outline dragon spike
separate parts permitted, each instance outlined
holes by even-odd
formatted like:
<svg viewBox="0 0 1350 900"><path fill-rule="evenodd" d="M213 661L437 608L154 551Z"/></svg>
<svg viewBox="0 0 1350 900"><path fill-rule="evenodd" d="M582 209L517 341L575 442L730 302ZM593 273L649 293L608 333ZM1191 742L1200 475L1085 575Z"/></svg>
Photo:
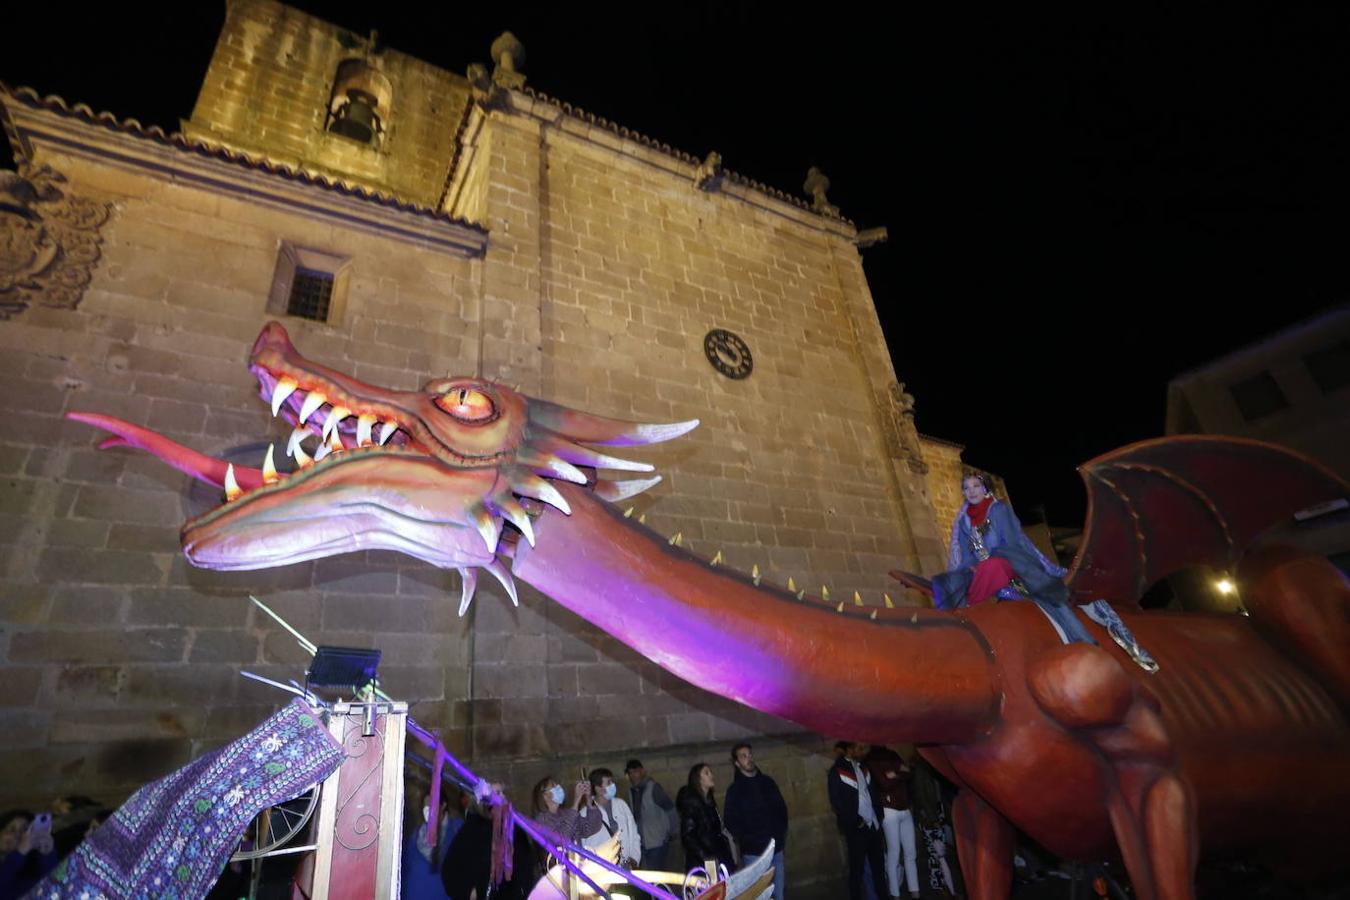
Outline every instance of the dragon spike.
<svg viewBox="0 0 1350 900"><path fill-rule="evenodd" d="M836 613L842 613L844 608L844 602L840 601L836 608Z"/></svg>
<svg viewBox="0 0 1350 900"><path fill-rule="evenodd" d="M715 566L719 565L723 560L723 555L721 550L719 549L711 560L710 565Z"/></svg>
<svg viewBox="0 0 1350 900"><path fill-rule="evenodd" d="M499 581L510 597L514 606L519 607L519 599L512 575L497 558L482 566Z"/></svg>
<svg viewBox="0 0 1350 900"><path fill-rule="evenodd" d="M856 606L861 607L865 605L858 591L855 591L853 599Z"/></svg>
<svg viewBox="0 0 1350 900"><path fill-rule="evenodd" d="M622 481L598 480L594 488L596 495L609 502L619 502L641 493L649 489L662 481L661 475L644 479L633 479Z"/></svg>
<svg viewBox="0 0 1350 900"><path fill-rule="evenodd" d="M548 482L528 471L516 468L509 473L512 488L517 494L546 502L565 514L570 515L571 511L570 506L560 493Z"/></svg>
<svg viewBox="0 0 1350 900"><path fill-rule="evenodd" d="M634 507L630 506L624 510L623 517L626 519L631 517L634 511Z"/></svg>
<svg viewBox="0 0 1350 900"><path fill-rule="evenodd" d="M828 602L830 598L830 594L829 589L827 585L822 585L822 591L821 595L823 600Z"/></svg>
<svg viewBox="0 0 1350 900"><path fill-rule="evenodd" d="M760 570L757 564L754 564L752 570L752 581L755 586L760 585L761 577Z"/></svg>
<svg viewBox="0 0 1350 900"><path fill-rule="evenodd" d="M885 608L890 609L895 609L894 603L887 593L883 593L883 597Z"/></svg>
<svg viewBox="0 0 1350 900"><path fill-rule="evenodd" d="M458 617L463 617L468 610L474 597L477 585L478 574L476 568L458 568L461 579L461 597L458 612Z"/></svg>
<svg viewBox="0 0 1350 900"><path fill-rule="evenodd" d="M549 436L541 439L536 439L532 442L543 451L550 453L552 457L574 464L593 467L629 471L648 472L654 469L653 465L614 457L569 441L557 436Z"/></svg>
<svg viewBox="0 0 1350 900"><path fill-rule="evenodd" d="M680 546L682 541L682 532L677 532L669 539L668 544L672 546Z"/></svg>
<svg viewBox="0 0 1350 900"><path fill-rule="evenodd" d="M559 478L578 484L586 484L588 480L584 473L569 463L547 452L532 447L526 443L517 453L517 459L519 463L532 469L541 475Z"/></svg>
<svg viewBox="0 0 1350 900"><path fill-rule="evenodd" d="M486 547L489 552L495 553L500 534L500 521L484 507L479 505L468 513L475 527L481 535Z"/></svg>
<svg viewBox="0 0 1350 900"><path fill-rule="evenodd" d="M674 439L688 432L699 425L699 420L662 424L647 424L608 418L578 411L556 404L531 398L528 415L531 421L571 440L603 445L626 446L652 444Z"/></svg>
<svg viewBox="0 0 1350 900"><path fill-rule="evenodd" d="M870 614L869 617L872 621L876 621L878 616L878 611L875 609L873 609Z"/></svg>
<svg viewBox="0 0 1350 900"><path fill-rule="evenodd" d="M639 524L645 524L646 520L645 513L639 515Z"/></svg>
<svg viewBox="0 0 1350 900"><path fill-rule="evenodd" d="M804 599L806 591L804 588L797 592L796 597L799 601Z"/></svg>
<svg viewBox="0 0 1350 900"><path fill-rule="evenodd" d="M532 548L535 544L535 536L530 518L522 506L513 498L508 495L502 498L494 497L492 501L494 507L521 532Z"/></svg>
<svg viewBox="0 0 1350 900"><path fill-rule="evenodd" d="M794 579L790 575L787 582L787 588L789 592L795 593L797 590Z"/></svg>

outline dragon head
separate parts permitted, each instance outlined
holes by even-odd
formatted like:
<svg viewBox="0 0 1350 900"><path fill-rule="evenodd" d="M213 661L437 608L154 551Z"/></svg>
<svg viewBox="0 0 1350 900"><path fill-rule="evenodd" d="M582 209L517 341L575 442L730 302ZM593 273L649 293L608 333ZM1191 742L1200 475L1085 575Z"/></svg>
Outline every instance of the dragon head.
<svg viewBox="0 0 1350 900"><path fill-rule="evenodd" d="M434 378L417 391L394 391L371 385L302 357L278 322L264 326L252 349L249 364L265 403L292 427L284 451L296 463L292 473L278 472L270 446L260 468L238 467L191 450L143 428L100 414L73 412L67 416L114 433L99 446L131 445L148 450L181 470L224 489L224 504L183 524L182 543L186 558L196 566L219 570L268 568L365 549L393 549L444 568L457 567L463 577L462 614L472 599L479 567L492 572L515 601L515 585L499 557L506 522L533 544L530 505L537 501L571 514L567 504L548 479L589 483L580 466L647 473L651 466L610 456L582 445L634 445L661 442L689 432L698 420L657 426L592 416L535 398L479 377ZM618 500L649 488L661 479L654 477L619 482L595 481L595 491L607 500Z"/></svg>

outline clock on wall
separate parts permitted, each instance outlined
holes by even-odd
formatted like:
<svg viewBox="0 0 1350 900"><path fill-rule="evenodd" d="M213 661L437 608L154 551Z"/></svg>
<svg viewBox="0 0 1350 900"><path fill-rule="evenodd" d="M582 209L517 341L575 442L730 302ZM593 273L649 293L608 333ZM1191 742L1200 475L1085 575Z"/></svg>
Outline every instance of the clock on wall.
<svg viewBox="0 0 1350 900"><path fill-rule="evenodd" d="M704 341L705 356L714 368L729 378L738 380L746 378L753 370L753 360L749 347L742 338L732 332L721 329L713 329L706 334Z"/></svg>

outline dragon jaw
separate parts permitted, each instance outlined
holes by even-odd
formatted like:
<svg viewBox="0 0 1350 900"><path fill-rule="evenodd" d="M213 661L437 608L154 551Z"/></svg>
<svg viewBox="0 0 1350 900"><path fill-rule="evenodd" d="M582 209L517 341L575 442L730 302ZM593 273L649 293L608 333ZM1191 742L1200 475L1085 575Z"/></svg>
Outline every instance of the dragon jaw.
<svg viewBox="0 0 1350 900"><path fill-rule="evenodd" d="M629 445L654 443L685 434L699 422L647 425L594 416L528 397L502 385L479 378L435 378L418 391L391 391L363 382L300 356L280 323L266 324L254 345L249 362L264 402L293 428L285 450L298 464L293 474L277 472L270 447L262 468L237 467L194 451L138 426L98 414L71 412L68 416L114 433L100 448L126 444L148 450L182 471L225 490L225 504L183 524L182 545L191 564L220 571L268 568L360 550L391 549L462 573L461 615L471 601L479 568L487 568L516 600L514 583L498 556L506 521L532 544L535 538L527 505L539 500L569 514L569 507L548 478L587 484L588 478L577 466L645 471L652 467L602 454L578 443ZM595 482L597 494L612 501L642 491L661 480L656 477L620 482ZM319 441L311 456L303 445L311 436Z"/></svg>

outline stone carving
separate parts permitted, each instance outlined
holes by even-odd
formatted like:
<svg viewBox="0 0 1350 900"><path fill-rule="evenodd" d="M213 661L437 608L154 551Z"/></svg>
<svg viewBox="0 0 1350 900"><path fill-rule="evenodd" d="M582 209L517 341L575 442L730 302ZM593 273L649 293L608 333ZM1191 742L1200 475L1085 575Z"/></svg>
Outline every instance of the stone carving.
<svg viewBox="0 0 1350 900"><path fill-rule="evenodd" d="M906 391L903 383L891 381L887 390L886 401L883 405L886 442L892 457L904 459L909 469L916 474L923 475L928 472L928 465L924 459L914 419L915 397Z"/></svg>
<svg viewBox="0 0 1350 900"><path fill-rule="evenodd" d="M830 180L819 168L812 166L808 171L803 188L812 198L812 205L814 210L821 214L835 218L841 217L839 208L829 203L826 194L830 186Z"/></svg>
<svg viewBox="0 0 1350 900"><path fill-rule="evenodd" d="M20 161L18 172L0 171L0 318L8 318L37 302L55 308L74 309L81 299L100 254L100 229L109 216L109 205L74 196L64 187L65 177L49 167Z"/></svg>
<svg viewBox="0 0 1350 900"><path fill-rule="evenodd" d="M521 89L525 83L525 75L519 71L525 60L525 51L523 46L511 32L505 30L491 45L490 52L494 65L492 76L493 82L502 87L510 89Z"/></svg>
<svg viewBox="0 0 1350 900"><path fill-rule="evenodd" d="M703 162L696 167L693 178L695 186L700 190L708 192L719 191L724 173L721 155L715 151L708 153Z"/></svg>

